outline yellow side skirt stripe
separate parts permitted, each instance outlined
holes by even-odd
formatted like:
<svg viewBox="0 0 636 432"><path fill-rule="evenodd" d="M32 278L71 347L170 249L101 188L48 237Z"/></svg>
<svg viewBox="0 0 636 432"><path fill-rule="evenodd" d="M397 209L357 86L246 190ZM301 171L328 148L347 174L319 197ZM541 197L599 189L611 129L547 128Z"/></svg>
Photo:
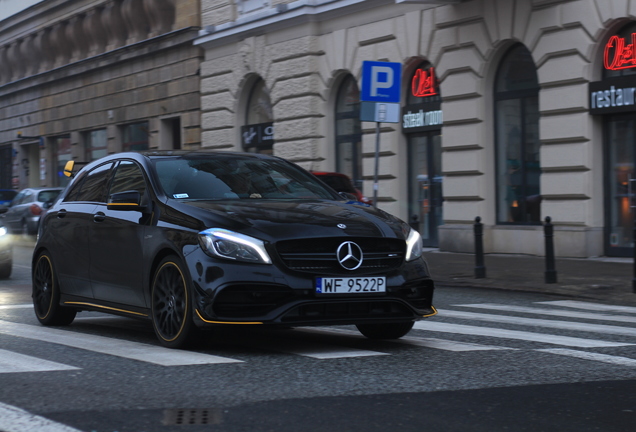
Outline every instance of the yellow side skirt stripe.
<svg viewBox="0 0 636 432"><path fill-rule="evenodd" d="M99 308L120 312L147 317L149 315L141 313L110 307L104 306L90 303L80 302L64 302L64 304L73 305L81 305Z"/></svg>

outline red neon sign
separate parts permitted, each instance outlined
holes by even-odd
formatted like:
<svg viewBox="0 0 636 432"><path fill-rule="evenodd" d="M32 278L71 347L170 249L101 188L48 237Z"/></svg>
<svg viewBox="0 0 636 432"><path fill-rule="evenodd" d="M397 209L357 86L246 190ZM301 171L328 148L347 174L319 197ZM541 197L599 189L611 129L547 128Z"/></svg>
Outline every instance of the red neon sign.
<svg viewBox="0 0 636 432"><path fill-rule="evenodd" d="M636 33L632 33L631 38L631 44L626 45L626 40L616 35L611 37L605 47L604 54L604 65L607 70L618 70L632 68L636 67Z"/></svg>
<svg viewBox="0 0 636 432"><path fill-rule="evenodd" d="M412 79L412 94L416 97L423 97L432 96L438 94L436 88L436 81L434 73L434 68L432 67L427 70L417 69Z"/></svg>

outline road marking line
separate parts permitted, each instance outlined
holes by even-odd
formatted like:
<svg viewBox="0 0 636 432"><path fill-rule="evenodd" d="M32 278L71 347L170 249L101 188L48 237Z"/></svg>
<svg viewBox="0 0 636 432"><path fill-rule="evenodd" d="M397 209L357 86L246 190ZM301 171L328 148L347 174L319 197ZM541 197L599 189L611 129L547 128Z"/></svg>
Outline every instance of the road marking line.
<svg viewBox="0 0 636 432"><path fill-rule="evenodd" d="M322 359L348 358L357 357L363 357L383 355L390 355L386 353L367 350L363 350L352 348L346 348L337 346L321 345L320 347L316 347L307 345L306 347L295 347L293 350L272 348L279 351L311 358Z"/></svg>
<svg viewBox="0 0 636 432"><path fill-rule="evenodd" d="M411 336L406 336L399 339L389 340L383 340L386 342L417 346L456 352L473 351L500 350L515 350L515 348L504 347L463 342L454 341L435 338L423 338ZM361 339L370 340L358 332L353 330L322 328L313 328L309 329L303 329L303 331L330 334L344 334Z"/></svg>
<svg viewBox="0 0 636 432"><path fill-rule="evenodd" d="M632 323L636 323L636 317L590 313L565 310L560 310L539 308L497 304L485 303L479 304L465 304L451 305L455 307L462 307L513 312L525 313L539 315L543 315L565 317L581 319L598 320Z"/></svg>
<svg viewBox="0 0 636 432"><path fill-rule="evenodd" d="M34 307L32 303L28 304L22 304L4 305L0 305L0 309L19 309L32 308Z"/></svg>
<svg viewBox="0 0 636 432"><path fill-rule="evenodd" d="M421 330L450 333L471 335L492 337L528 341L583 348L610 347L630 346L635 344L627 343L620 343L597 340L547 334L529 332L525 331L511 330L455 324L436 322L430 320L425 322L416 322L414 328Z"/></svg>
<svg viewBox="0 0 636 432"><path fill-rule="evenodd" d="M608 355L603 354L586 352L567 349L539 349L534 351L545 352L560 355L595 361L612 364L624 366L636 367L636 359L633 359L625 357Z"/></svg>
<svg viewBox="0 0 636 432"><path fill-rule="evenodd" d="M608 305L585 302L577 301L563 300L561 301L557 301L535 302L538 304L542 304L558 306L588 310L614 312L632 313L636 313L636 307L628 306Z"/></svg>
<svg viewBox="0 0 636 432"><path fill-rule="evenodd" d="M17 407L0 403L0 430L7 432L40 432L44 431L49 432L82 432L79 430L71 427L30 413Z"/></svg>
<svg viewBox="0 0 636 432"><path fill-rule="evenodd" d="M227 363L241 363L241 360L188 351L183 351L135 342L128 341L70 331L10 322L6 321L0 321L0 332L8 335L43 341L115 356L165 366L192 365Z"/></svg>
<svg viewBox="0 0 636 432"><path fill-rule="evenodd" d="M2 349L0 349L0 373L32 372L49 371L72 370L77 370L79 368L38 358Z"/></svg>
<svg viewBox="0 0 636 432"><path fill-rule="evenodd" d="M592 324L576 322L549 320L540 319L499 315L486 314L448 310L438 310L440 317L447 317L472 320L510 324L544 327L555 329L569 330L617 335L629 336L636 337L636 328L623 327L598 324Z"/></svg>

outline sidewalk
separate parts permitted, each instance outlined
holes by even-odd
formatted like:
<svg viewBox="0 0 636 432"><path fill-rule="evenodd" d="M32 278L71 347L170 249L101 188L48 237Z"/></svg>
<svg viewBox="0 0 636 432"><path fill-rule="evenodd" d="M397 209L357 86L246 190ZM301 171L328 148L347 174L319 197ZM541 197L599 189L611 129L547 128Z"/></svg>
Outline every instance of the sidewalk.
<svg viewBox="0 0 636 432"><path fill-rule="evenodd" d="M487 288L545 293L636 306L636 293L632 292L633 259L603 257L586 259L560 258L556 259L557 283L549 284L544 283L545 257L519 255L485 254L486 278L475 279L475 256L471 254L441 252L436 249L425 249L424 256L429 264L430 270L437 286Z"/></svg>

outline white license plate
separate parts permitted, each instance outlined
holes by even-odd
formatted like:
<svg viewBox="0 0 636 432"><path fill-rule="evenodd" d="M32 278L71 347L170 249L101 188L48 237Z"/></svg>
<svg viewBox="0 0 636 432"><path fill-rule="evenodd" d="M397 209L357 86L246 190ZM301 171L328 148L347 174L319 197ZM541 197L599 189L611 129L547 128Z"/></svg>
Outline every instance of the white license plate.
<svg viewBox="0 0 636 432"><path fill-rule="evenodd" d="M339 278L329 277L318 277L316 280L316 294L352 294L375 293L386 292L386 277L343 277Z"/></svg>

